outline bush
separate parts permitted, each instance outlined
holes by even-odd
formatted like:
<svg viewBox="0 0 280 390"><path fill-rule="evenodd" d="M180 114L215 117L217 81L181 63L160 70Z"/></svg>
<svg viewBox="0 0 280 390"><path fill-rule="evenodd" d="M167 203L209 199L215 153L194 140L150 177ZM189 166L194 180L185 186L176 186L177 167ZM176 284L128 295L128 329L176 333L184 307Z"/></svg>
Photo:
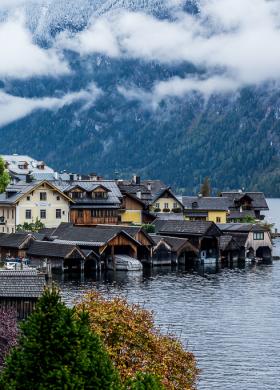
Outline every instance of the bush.
<svg viewBox="0 0 280 390"><path fill-rule="evenodd" d="M90 292L78 306L78 310L82 311L86 310L89 313L91 329L100 336L104 343L109 354L120 374L123 382L134 377L139 372L143 372L155 375L161 379L161 383L168 389L177 390L187 390L194 389L197 373L196 363L193 354L184 350L180 342L173 337L162 335L155 326L152 314L150 312L143 309L138 305L129 305L124 299L118 298L111 300L106 300L102 295L97 292Z"/></svg>
<svg viewBox="0 0 280 390"><path fill-rule="evenodd" d="M143 230L147 233L155 233L155 226L151 224L146 224L142 226Z"/></svg>
<svg viewBox="0 0 280 390"><path fill-rule="evenodd" d="M117 374L98 336L90 331L88 314L83 311L77 312L73 309L67 308L62 302L56 289L46 290L37 305L35 310L21 326L21 333L18 344L6 360L6 366L0 375L0 390L59 390L63 389L80 390L92 389L99 390L119 390L120 386Z"/></svg>
<svg viewBox="0 0 280 390"><path fill-rule="evenodd" d="M163 212L170 212L170 209L169 208L165 208L164 207Z"/></svg>
<svg viewBox="0 0 280 390"><path fill-rule="evenodd" d="M0 309L0 367L3 366L4 360L6 356L9 352L12 347L16 345L18 331L16 313L16 311L12 310L8 310Z"/></svg>

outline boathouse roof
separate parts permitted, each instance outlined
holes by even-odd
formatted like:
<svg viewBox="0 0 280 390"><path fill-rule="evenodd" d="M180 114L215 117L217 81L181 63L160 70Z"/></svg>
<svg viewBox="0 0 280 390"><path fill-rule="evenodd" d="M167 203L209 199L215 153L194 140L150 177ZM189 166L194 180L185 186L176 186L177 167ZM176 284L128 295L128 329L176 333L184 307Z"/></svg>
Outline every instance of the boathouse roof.
<svg viewBox="0 0 280 390"><path fill-rule="evenodd" d="M77 258L83 258L85 257L82 251L75 245L57 243L53 242L43 241L34 241L31 245L27 252L28 257L29 256L49 258L61 258L63 259L68 258L73 255Z"/></svg>
<svg viewBox="0 0 280 390"><path fill-rule="evenodd" d="M0 270L0 298L38 298L42 293L44 289L45 283L45 276L36 272L38 271L14 271Z"/></svg>
<svg viewBox="0 0 280 390"><path fill-rule="evenodd" d="M245 233L254 232L264 232L267 230L263 226L259 224L241 223L226 223L224 224L217 224L217 225L221 231L232 232L241 232Z"/></svg>
<svg viewBox="0 0 280 390"><path fill-rule="evenodd" d="M171 235L176 234L183 234L193 236L219 236L222 234L220 230L216 224L212 222L208 221L163 221L159 220L154 223L155 224L156 232L160 234L162 233Z"/></svg>
<svg viewBox="0 0 280 390"><path fill-rule="evenodd" d="M10 234L6 234L0 237L0 247L6 247L10 248L23 249L27 248L28 244L30 240L34 239L33 234L31 233L12 233Z"/></svg>
<svg viewBox="0 0 280 390"><path fill-rule="evenodd" d="M158 245L161 241L165 241L172 251L177 252L179 252L182 248L186 248L190 251L197 253L198 251L189 241L187 238L182 238L166 236L162 236L154 234L150 234L151 237L156 245Z"/></svg>

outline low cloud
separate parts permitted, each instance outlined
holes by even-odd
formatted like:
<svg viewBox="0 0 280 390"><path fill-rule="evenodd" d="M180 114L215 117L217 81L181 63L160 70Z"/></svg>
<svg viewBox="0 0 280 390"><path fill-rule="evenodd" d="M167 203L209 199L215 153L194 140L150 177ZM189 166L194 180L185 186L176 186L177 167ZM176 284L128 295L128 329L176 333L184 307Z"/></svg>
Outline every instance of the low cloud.
<svg viewBox="0 0 280 390"><path fill-rule="evenodd" d="M83 55L99 52L114 57L136 58L146 61L153 61L170 65L193 63L206 75L202 81L195 79L174 79L157 85L154 90L169 88L171 92L176 90L181 97L181 90L189 91L195 88L201 92L212 89L224 91L230 89L234 90L247 85L256 85L267 81L280 79L280 0L200 0L200 14L192 15L182 12L182 8L178 7L173 16L173 20L162 20L150 15L140 12L131 12L123 11L111 13L94 20L87 29L73 36L60 36L59 46L71 48ZM178 0L173 0L174 5L182 3ZM217 82L217 88L213 87L213 82ZM214 77L217 73L222 76L218 78ZM209 78L208 82L205 77Z"/></svg>
<svg viewBox="0 0 280 390"><path fill-rule="evenodd" d="M0 78L12 78L23 79L38 76L59 76L70 72L68 65L62 58L62 55L53 49L44 49L40 47L33 42L31 32L25 27L24 20L20 15L17 16L0 23L0 51L1 55L0 68Z"/></svg>
<svg viewBox="0 0 280 390"><path fill-rule="evenodd" d="M72 92L60 97L27 98L8 94L0 90L0 126L4 126L17 120L25 117L38 110L49 110L53 111L58 110L65 106L68 106L78 101L82 101L85 107L90 107L94 102L103 92L92 83L87 89L76 92Z"/></svg>

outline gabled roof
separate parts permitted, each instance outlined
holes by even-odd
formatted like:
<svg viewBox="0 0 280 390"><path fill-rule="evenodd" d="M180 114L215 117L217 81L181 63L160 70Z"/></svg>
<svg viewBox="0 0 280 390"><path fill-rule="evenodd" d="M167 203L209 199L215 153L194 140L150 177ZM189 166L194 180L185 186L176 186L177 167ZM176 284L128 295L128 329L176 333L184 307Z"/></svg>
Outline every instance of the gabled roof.
<svg viewBox="0 0 280 390"><path fill-rule="evenodd" d="M38 298L43 292L45 285L45 276L37 273L37 271L12 271L0 270L0 298Z"/></svg>
<svg viewBox="0 0 280 390"><path fill-rule="evenodd" d="M119 234L124 234L136 243L139 244L139 242L129 233L132 227L118 226L118 225L110 227L108 224L107 226L85 227L74 226L71 224L61 224L54 232L52 238L58 243L66 242L78 245L102 246L109 242ZM140 228L134 227L138 230Z"/></svg>
<svg viewBox="0 0 280 390"><path fill-rule="evenodd" d="M240 249L240 245L239 244L232 235L223 235L219 237L219 246L221 250L221 251L232 250L236 250Z"/></svg>
<svg viewBox="0 0 280 390"><path fill-rule="evenodd" d="M246 192L231 191L227 192L223 192L221 193L221 197L225 197L229 199L229 207L231 208L235 208L236 204L235 203L241 199L246 195L248 195L252 200L252 205L254 209L259 210L267 210L269 209L266 201L264 193L260 192Z"/></svg>
<svg viewBox="0 0 280 390"><path fill-rule="evenodd" d="M212 222L208 221L158 221L158 223L155 223L156 231L160 234L165 234L169 235L178 234L189 236L219 236L222 234L220 230L216 224Z"/></svg>
<svg viewBox="0 0 280 390"><path fill-rule="evenodd" d="M184 206L185 210L192 210L194 213L196 210L211 211L228 211L229 206L228 205L228 201L226 198L220 197L203 197L195 196L197 197L189 196L182 196L182 202Z"/></svg>
<svg viewBox="0 0 280 390"><path fill-rule="evenodd" d="M5 193L1 194L0 195L0 204L4 204L13 205L17 203L24 197L31 193L44 184L45 184L57 192L64 198L68 200L69 202L73 203L73 200L66 195L66 194L61 191L61 189L54 185L54 182L50 182L46 180L42 180L44 181L38 181L30 183L23 182L15 183L17 184L12 184L8 186ZM9 198L6 196L10 194Z"/></svg>
<svg viewBox="0 0 280 390"><path fill-rule="evenodd" d="M167 192L171 198L172 198L178 202L182 208L183 207L184 207L180 199L172 192L171 187L169 187L161 189L158 193L154 195L153 199L151 200L151 204L155 203L158 199L159 199Z"/></svg>
<svg viewBox="0 0 280 390"><path fill-rule="evenodd" d="M64 259L69 257L69 256L75 252L78 258L83 258L85 257L81 250L74 245L60 244L54 242L44 241L35 241L31 243L30 247L27 252L27 255L30 256L46 257L47 258L51 257L56 258L60 258Z"/></svg>
<svg viewBox="0 0 280 390"><path fill-rule="evenodd" d="M0 247L10 248L21 249L26 249L28 243L30 239L33 239L33 235L30 233L9 233L11 234L7 234L4 236L0 237Z"/></svg>
<svg viewBox="0 0 280 390"><path fill-rule="evenodd" d="M189 241L187 238L180 238L176 237L162 236L154 234L150 234L151 237L156 245L157 245L162 241L166 242L169 247L170 247L172 251L176 252L180 252L183 248L187 248L190 251L197 253L198 251Z"/></svg>

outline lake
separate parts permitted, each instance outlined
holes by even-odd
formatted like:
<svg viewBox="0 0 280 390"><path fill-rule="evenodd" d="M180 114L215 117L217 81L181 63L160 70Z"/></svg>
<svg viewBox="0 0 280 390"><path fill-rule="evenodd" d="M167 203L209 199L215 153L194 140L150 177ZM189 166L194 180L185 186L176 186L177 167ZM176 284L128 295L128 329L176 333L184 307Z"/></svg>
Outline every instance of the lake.
<svg viewBox="0 0 280 390"><path fill-rule="evenodd" d="M198 390L280 390L280 377L279 373L280 361L280 306L279 302L280 292L280 261L274 261L273 265L251 266L219 269L211 267L188 270L165 268L147 270L143 273L101 273L81 280L68 278L64 275L64 280L58 280L62 289L63 299L70 305L75 299L79 299L86 290L96 288L108 296L123 295L131 302L139 303L146 308L153 310L156 322L164 332L173 332L179 337L186 348L195 353L201 372L198 385ZM280 232L280 200L269 200L271 210L267 219L278 224ZM275 240L274 253L280 255L280 240Z"/></svg>

